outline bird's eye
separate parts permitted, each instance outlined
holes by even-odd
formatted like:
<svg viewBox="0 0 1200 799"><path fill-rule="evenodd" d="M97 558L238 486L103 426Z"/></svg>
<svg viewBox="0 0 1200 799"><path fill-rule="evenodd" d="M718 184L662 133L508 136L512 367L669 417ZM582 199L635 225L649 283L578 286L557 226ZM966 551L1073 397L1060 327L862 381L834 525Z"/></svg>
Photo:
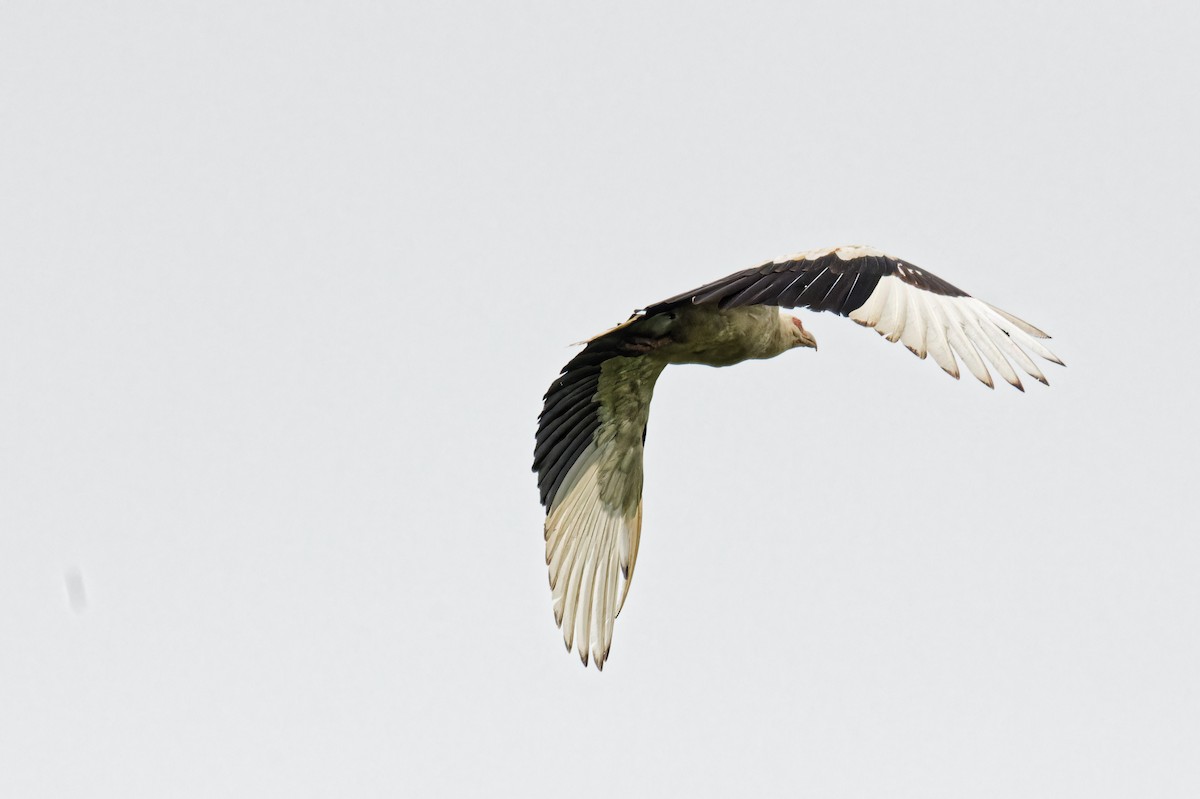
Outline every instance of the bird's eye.
<svg viewBox="0 0 1200 799"><path fill-rule="evenodd" d="M674 312L667 312L666 316L670 320L674 320L677 318L677 314Z"/></svg>

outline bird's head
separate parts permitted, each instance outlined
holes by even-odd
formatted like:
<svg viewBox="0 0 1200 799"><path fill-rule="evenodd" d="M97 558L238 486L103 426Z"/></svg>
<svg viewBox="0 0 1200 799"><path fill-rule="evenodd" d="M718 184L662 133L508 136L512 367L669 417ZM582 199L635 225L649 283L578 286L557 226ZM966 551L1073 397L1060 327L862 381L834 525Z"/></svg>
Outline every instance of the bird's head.
<svg viewBox="0 0 1200 799"><path fill-rule="evenodd" d="M781 322L785 328L786 334L792 341L792 348L799 347L810 347L817 350L817 343L815 339L804 327L801 321L798 317L788 314L781 313Z"/></svg>

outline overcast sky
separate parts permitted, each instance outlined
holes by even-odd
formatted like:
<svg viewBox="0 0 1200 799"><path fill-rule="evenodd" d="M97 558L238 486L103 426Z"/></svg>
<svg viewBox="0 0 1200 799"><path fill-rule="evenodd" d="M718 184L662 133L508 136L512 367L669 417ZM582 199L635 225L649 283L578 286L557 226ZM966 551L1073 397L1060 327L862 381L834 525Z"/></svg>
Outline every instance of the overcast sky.
<svg viewBox="0 0 1200 799"><path fill-rule="evenodd" d="M1200 794L1200 543L1197 534L1196 232L1200 214L1200 23L1193 3L1135 3L629 3L4 3L0 13L0 795L14 797L807 795L861 797L1194 797ZM637 572L604 673L582 669L553 624L531 450L541 396L579 342L649 303L769 258L840 243L870 244L902 257L1049 331L1066 367L1024 393L960 381L836 315L801 314L822 346L724 370L674 366L660 379L647 439L644 530Z"/></svg>

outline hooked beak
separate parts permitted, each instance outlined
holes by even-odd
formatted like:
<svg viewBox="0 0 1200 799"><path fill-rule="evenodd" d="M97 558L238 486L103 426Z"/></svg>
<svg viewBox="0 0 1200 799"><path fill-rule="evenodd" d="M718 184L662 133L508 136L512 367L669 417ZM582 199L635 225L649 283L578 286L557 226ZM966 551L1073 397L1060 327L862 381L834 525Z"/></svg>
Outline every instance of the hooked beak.
<svg viewBox="0 0 1200 799"><path fill-rule="evenodd" d="M818 346L815 338L804 328L800 319L796 317L792 318L793 323L798 329L800 333L800 337L795 346L800 347L810 347L817 351Z"/></svg>

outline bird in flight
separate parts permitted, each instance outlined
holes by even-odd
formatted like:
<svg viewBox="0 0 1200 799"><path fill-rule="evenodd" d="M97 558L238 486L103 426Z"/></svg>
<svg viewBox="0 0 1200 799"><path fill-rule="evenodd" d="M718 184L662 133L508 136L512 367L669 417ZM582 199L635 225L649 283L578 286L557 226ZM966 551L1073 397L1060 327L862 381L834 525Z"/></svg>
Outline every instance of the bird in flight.
<svg viewBox="0 0 1200 799"><path fill-rule="evenodd" d="M668 364L732 365L750 359L768 359L797 347L817 348L817 342L797 317L783 310L798 308L833 312L872 329L891 342L898 341L923 360L928 353L951 377L959 378L958 358L979 381L994 386L988 364L1011 386L1024 390L1014 365L1044 385L1049 383L1030 354L1063 365L1042 342L1048 334L1016 317L974 297L911 263L865 246L842 246L801 253L747 269L636 311L627 321L588 340L584 349L568 363L546 393L537 432L533 467L546 513L544 536L554 614L569 652L574 647L586 667L589 657L601 671L610 651L615 618L625 602L637 557L642 521L643 448L650 401L657 378Z"/></svg>

